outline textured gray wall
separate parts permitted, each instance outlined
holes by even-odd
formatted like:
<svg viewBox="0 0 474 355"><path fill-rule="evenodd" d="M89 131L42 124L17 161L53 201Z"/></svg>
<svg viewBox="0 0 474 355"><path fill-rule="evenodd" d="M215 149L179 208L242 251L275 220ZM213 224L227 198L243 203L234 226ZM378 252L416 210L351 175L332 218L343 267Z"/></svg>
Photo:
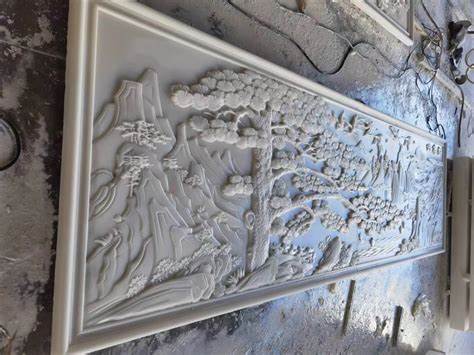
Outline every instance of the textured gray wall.
<svg viewBox="0 0 474 355"><path fill-rule="evenodd" d="M0 336L0 348L11 340L14 353L43 354L49 351L53 278L61 146L67 11L67 1L41 0L34 1L0 0L0 114L12 119L19 126L23 144L23 153L18 163L7 171L0 173L0 324L10 336ZM316 353L422 353L430 348L447 349L464 354L474 353L474 341L467 336L447 329L444 302L447 268L447 256L437 256L357 279L352 314L347 335L341 337L341 327L349 281L338 283L333 290L323 287L265 304L145 338L107 350L100 353L166 354L173 353L205 354ZM173 17L365 103L385 113L425 128L424 118L430 107L421 96L415 84L413 72L408 72L399 79L389 79L379 72L392 73L396 70L369 46L359 46L360 53L370 58L374 65L360 56L350 56L338 74L328 75L318 72L291 41L267 28L272 26L298 43L321 71L331 71L338 67L347 46L332 33L316 25L321 24L346 36L352 42L367 41L377 46L391 61L400 65L409 50L346 0L307 0L306 17L281 8L274 0L234 0L234 4L269 26L263 26L222 0L146 0L148 5ZM456 153L456 136L459 95L437 82L435 90L439 121L445 126L451 156ZM424 0L442 29L451 18L473 17L472 0ZM396 305L405 308L399 348L392 348L389 339ZM430 299L432 317L413 317L409 314L412 303L421 291ZM474 142L468 135L469 114L463 125L463 149L457 153L473 154ZM378 333L376 317L387 320L387 326ZM416 13L421 22L430 24L420 6ZM281 4L295 9L295 0L279 0ZM471 87L466 89L468 101L474 101ZM447 72L446 59L441 67Z"/></svg>
<svg viewBox="0 0 474 355"><path fill-rule="evenodd" d="M48 353L49 349L52 304L54 251L56 238L56 227L59 187L63 110L65 58L66 47L67 2L62 0L53 1L49 0L30 1L0 0L0 115L14 121L20 129L23 151L17 164L8 170L0 173L0 324L13 340L14 353L21 353L21 348L32 354ZM0 337L0 348L8 344L10 339L3 333Z"/></svg>

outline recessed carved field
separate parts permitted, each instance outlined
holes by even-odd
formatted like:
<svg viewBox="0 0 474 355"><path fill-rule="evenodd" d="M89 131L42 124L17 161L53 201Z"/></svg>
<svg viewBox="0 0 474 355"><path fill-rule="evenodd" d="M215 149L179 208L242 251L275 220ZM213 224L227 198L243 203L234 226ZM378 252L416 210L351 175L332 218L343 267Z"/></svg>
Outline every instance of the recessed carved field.
<svg viewBox="0 0 474 355"><path fill-rule="evenodd" d="M219 67L160 90L159 69L143 68L144 74L133 81L124 80L116 93L110 92L110 102L95 119L89 212L85 299L85 324L91 326L175 308L299 279L320 277L329 273L336 275L361 265L399 258L406 254L417 255L443 246L444 146L423 136L335 104L316 94L297 89L277 80L249 70Z"/></svg>

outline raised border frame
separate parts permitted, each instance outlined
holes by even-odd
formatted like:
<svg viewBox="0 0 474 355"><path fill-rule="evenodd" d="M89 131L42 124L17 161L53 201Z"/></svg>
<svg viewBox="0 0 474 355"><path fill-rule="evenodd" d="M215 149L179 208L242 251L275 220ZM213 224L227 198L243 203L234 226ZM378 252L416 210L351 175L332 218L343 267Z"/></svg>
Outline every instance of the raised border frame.
<svg viewBox="0 0 474 355"><path fill-rule="evenodd" d="M95 69L98 15L101 10L122 20L232 63L256 71L284 82L299 89L314 92L331 102L418 134L443 145L443 158L445 167L444 190L446 189L446 141L414 126L390 117L325 87L177 21L133 0L75 0L70 2L67 61L60 204L54 298L52 346L52 354L80 354L93 351L239 309L256 305L326 283L355 276L383 266L389 266L445 252L445 235L442 246L422 250L402 257L365 264L335 276L330 273L317 279L308 278L251 291L243 295L236 295L204 303L191 308L174 310L158 317L151 315L140 319L123 327L123 322L90 331L84 330L82 324L85 254L84 237L87 230L87 210L89 191L88 178L92 151L90 142L92 133ZM446 211L446 202L444 197L444 212Z"/></svg>
<svg viewBox="0 0 474 355"><path fill-rule="evenodd" d="M351 0L353 4L359 8L400 41L407 46L411 46L414 44L415 22L415 12L416 0L409 0L410 7L408 11L407 28L405 28L398 23L392 18L366 0Z"/></svg>

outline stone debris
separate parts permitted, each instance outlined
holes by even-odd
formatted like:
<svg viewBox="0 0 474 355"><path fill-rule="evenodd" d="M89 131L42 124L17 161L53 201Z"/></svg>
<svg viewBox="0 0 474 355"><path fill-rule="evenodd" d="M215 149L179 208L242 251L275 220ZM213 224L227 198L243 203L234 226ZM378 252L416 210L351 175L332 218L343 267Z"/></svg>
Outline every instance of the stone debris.
<svg viewBox="0 0 474 355"><path fill-rule="evenodd" d="M332 283L327 286L328 290L331 294L335 294L336 292L337 285L336 283Z"/></svg>
<svg viewBox="0 0 474 355"><path fill-rule="evenodd" d="M427 296L424 294L420 293L417 297L413 303L411 310L411 313L415 320L418 316L420 316L421 315L429 320L432 316L430 307L431 303Z"/></svg>
<svg viewBox="0 0 474 355"><path fill-rule="evenodd" d="M383 334L390 320L388 317L382 318L378 316L377 315L375 319L376 321L376 329L374 333L375 338L376 337L380 337L384 335Z"/></svg>

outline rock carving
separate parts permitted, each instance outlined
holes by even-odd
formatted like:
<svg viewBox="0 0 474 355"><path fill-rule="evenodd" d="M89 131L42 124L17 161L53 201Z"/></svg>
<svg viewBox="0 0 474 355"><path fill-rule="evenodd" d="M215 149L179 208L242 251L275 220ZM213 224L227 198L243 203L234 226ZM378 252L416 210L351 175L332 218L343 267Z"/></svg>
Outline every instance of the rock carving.
<svg viewBox="0 0 474 355"><path fill-rule="evenodd" d="M160 97L158 73L148 68L138 81L124 80L112 103L106 105L94 122L93 167L90 180L89 233L87 261L85 324L91 326L170 309L274 284L344 269L375 260L413 252L442 243L442 208L440 204L443 187L442 147L423 138L418 141L401 129L359 114L342 110L324 99L249 70L212 70L193 83L179 83L165 90L170 97ZM162 100L166 100L168 111L163 113Z"/></svg>

